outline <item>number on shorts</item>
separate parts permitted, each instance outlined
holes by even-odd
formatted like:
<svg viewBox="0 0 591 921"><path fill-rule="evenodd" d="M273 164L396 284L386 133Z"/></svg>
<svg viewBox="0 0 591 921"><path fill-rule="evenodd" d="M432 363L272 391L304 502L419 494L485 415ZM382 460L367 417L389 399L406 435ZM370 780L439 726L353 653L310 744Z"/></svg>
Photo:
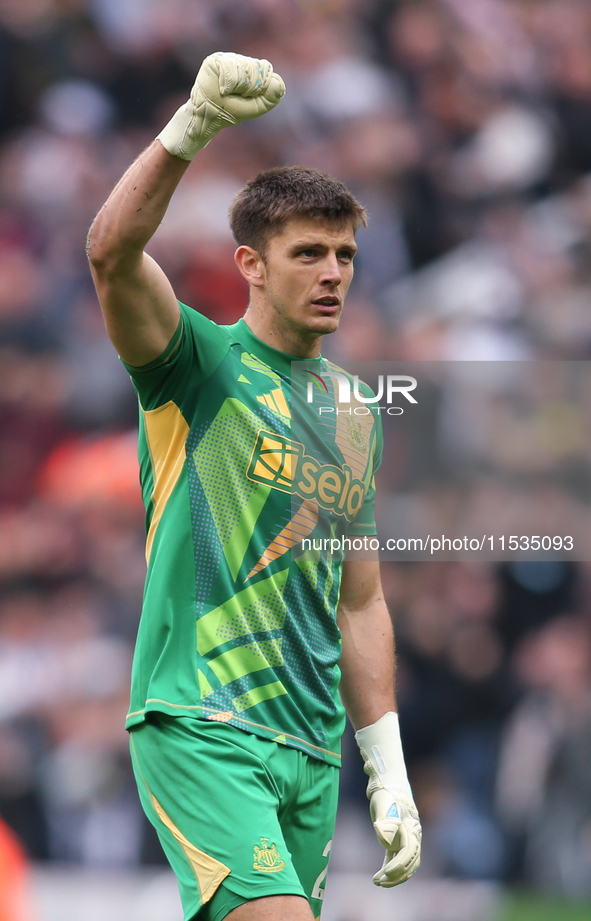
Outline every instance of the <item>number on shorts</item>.
<svg viewBox="0 0 591 921"><path fill-rule="evenodd" d="M327 875L328 869L328 862L326 866L322 871L317 878L313 888L311 897L319 900L323 900L325 891L322 885ZM323 857L327 857L330 853L332 842L332 838L327 844L323 852Z"/></svg>

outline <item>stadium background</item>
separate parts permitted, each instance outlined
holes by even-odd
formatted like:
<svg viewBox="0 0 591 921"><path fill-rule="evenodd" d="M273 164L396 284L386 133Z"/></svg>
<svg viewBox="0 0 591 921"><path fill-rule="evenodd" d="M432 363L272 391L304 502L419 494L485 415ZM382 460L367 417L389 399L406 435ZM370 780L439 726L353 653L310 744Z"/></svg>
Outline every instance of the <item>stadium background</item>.
<svg viewBox="0 0 591 921"><path fill-rule="evenodd" d="M315 165L345 180L371 212L370 230L360 234L358 268L341 331L326 351L339 364L376 359L588 360L591 353L591 7L585 0L43 0L1 0L0 25L0 816L20 837L33 863L40 921L87 916L89 900L129 898L144 921L159 900L153 887L163 871L158 847L138 811L123 729L130 659L144 574L143 527L135 460L136 405L130 383L106 339L83 252L87 226L123 170L185 98L201 58L220 49L268 57L286 80L288 93L276 112L217 138L187 175L150 250L166 269L181 299L223 323L242 315L246 291L233 265L226 210L232 194L259 169L283 162ZM400 708L410 772L425 827L425 852L420 876L372 908L371 920L425 918L427 892L432 919L587 918L591 911L591 572L589 563L457 563L386 564L383 578L398 632ZM339 881L366 879L379 855L366 814L363 777L349 737L341 813L327 900L328 921L363 921L370 899L361 885L338 903ZM577 464L578 485L589 501L589 460ZM386 462L382 487L397 485Z"/></svg>

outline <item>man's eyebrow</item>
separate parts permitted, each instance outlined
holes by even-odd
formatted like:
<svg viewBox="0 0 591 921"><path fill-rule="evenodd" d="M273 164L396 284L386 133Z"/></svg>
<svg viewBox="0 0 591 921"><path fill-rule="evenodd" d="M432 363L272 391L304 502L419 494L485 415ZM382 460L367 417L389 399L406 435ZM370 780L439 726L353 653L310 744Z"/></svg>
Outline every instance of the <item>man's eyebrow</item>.
<svg viewBox="0 0 591 921"><path fill-rule="evenodd" d="M291 247L292 250L322 248L327 248L327 244L317 240L313 241L309 240L301 240L293 243ZM355 254L358 250L358 246L354 243L345 242L337 245L336 250L348 250Z"/></svg>

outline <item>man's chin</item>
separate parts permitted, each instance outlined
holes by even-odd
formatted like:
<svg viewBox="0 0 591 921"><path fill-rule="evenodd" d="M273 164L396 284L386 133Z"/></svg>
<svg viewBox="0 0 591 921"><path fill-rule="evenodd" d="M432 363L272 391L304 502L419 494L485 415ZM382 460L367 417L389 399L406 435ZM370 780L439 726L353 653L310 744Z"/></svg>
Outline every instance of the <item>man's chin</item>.
<svg viewBox="0 0 591 921"><path fill-rule="evenodd" d="M317 317L311 325L310 331L321 336L328 335L337 331L340 320L340 314L337 316Z"/></svg>

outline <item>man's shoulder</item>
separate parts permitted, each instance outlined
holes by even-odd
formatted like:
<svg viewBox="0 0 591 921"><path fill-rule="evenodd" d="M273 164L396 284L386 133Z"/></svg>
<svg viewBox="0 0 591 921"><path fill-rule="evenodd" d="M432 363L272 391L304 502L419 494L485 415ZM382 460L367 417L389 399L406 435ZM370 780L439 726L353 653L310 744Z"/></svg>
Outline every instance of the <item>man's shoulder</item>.
<svg viewBox="0 0 591 921"><path fill-rule="evenodd" d="M195 348L201 359L206 365L210 365L213 358L219 360L228 354L232 346L239 342L231 326L221 325L195 309L179 301L184 330L184 335L194 342Z"/></svg>
<svg viewBox="0 0 591 921"><path fill-rule="evenodd" d="M217 323L196 309L178 300L179 306L184 323L201 334L218 337L221 339L229 339L229 328Z"/></svg>
<svg viewBox="0 0 591 921"><path fill-rule="evenodd" d="M243 351L248 349L248 344L245 340L243 322L239 321L228 325L218 323L200 312L195 308L189 306L180 301L179 305L184 322L196 336L222 344L227 347L234 345L240 346Z"/></svg>

